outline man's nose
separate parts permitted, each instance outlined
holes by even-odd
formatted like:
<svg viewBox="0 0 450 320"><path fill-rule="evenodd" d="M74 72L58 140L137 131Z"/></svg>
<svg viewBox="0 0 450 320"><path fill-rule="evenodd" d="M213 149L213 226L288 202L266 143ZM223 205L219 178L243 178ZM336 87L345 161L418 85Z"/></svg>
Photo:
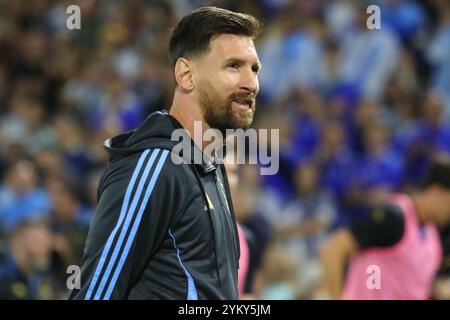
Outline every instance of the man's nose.
<svg viewBox="0 0 450 320"><path fill-rule="evenodd" d="M240 88L251 92L255 95L258 93L259 89L259 83L257 74L250 69L250 71L244 71L246 72L242 75Z"/></svg>

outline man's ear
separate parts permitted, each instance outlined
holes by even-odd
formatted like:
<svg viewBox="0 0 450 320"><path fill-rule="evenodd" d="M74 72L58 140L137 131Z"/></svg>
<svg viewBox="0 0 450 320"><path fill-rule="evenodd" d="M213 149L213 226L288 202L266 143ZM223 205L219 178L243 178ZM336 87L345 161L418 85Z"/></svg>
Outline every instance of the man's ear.
<svg viewBox="0 0 450 320"><path fill-rule="evenodd" d="M187 59L183 58L179 58L176 63L175 66L175 78L178 85L178 86L184 90L188 91L192 91L195 87L193 79L193 75L192 71L193 71L191 63Z"/></svg>

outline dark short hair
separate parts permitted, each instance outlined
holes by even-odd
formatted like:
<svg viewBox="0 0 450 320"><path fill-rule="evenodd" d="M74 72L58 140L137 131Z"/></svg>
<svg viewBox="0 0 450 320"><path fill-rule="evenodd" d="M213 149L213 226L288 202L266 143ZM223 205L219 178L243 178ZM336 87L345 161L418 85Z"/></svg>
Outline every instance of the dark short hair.
<svg viewBox="0 0 450 320"><path fill-rule="evenodd" d="M437 185L442 187L446 189L450 189L450 156L445 155L441 155L432 160L429 166L425 176L424 183L424 188L426 188L433 185Z"/></svg>
<svg viewBox="0 0 450 320"><path fill-rule="evenodd" d="M189 57L208 51L210 39L220 34L230 34L247 36L253 39L257 37L261 31L262 24L254 17L248 14L238 13L224 9L215 7L203 7L193 11L182 18L172 32L169 44L169 52L171 63L174 66L180 57Z"/></svg>

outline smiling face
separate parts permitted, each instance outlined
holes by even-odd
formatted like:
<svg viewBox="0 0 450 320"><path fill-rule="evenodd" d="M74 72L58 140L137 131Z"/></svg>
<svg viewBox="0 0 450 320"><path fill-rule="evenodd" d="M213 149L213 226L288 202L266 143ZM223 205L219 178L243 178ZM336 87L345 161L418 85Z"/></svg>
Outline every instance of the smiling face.
<svg viewBox="0 0 450 320"><path fill-rule="evenodd" d="M246 129L251 125L256 107L255 99L259 89L258 74L260 64L253 41L250 37L230 34L221 34L211 39L208 52L193 58L193 76L195 84L195 94L203 115L204 119L211 128L215 128L224 133L226 129Z"/></svg>

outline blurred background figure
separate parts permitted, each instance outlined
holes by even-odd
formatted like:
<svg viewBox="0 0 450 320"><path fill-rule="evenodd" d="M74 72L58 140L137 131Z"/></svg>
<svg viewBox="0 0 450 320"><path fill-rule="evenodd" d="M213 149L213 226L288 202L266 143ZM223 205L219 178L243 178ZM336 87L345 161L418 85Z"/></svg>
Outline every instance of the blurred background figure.
<svg viewBox="0 0 450 320"><path fill-rule="evenodd" d="M433 281L442 263L442 249L437 228L445 229L450 220L450 157L443 157L433 160L424 180L423 189L411 196L403 194L393 194L386 197L384 201L378 200L378 204L374 205L371 214L359 222L336 231L323 246L320 252L328 293L332 299L375 300L423 300L429 298L432 294ZM444 286L440 281L437 288L439 297L443 295ZM348 272L344 272L348 262Z"/></svg>
<svg viewBox="0 0 450 320"><path fill-rule="evenodd" d="M59 279L60 283L64 283L67 276L66 270L68 265L77 265L81 260L85 241L89 227L90 221L93 214L93 210L90 206L83 203L78 194L71 184L63 179L54 178L47 181L47 187L50 192L53 202L52 208L47 222L52 233L52 271L56 279Z"/></svg>
<svg viewBox="0 0 450 320"><path fill-rule="evenodd" d="M0 254L0 299L51 299L53 296L51 279L49 276L51 257L52 240L50 232L46 225L39 221L27 220L20 223L12 230L9 236L9 240L1 247Z"/></svg>
<svg viewBox="0 0 450 320"><path fill-rule="evenodd" d="M9 243L12 232L24 221L39 218L51 234L52 242L49 274L52 298L60 299L66 290L67 265L80 263L79 256L95 205L99 176L108 159L102 145L105 140L122 131L131 130L152 112L169 106L175 84L166 50L171 30L182 15L202 5L213 5L252 14L264 23L264 31L256 43L262 65L254 129L279 129L279 141L269 141L270 145L280 149L279 170L274 176L260 176L261 161L257 153L248 155L256 164L237 165L238 183L233 195L236 214L248 242L249 258L243 293L252 297L265 297L316 299L323 298L326 284L319 261L318 247L336 230L358 224L372 214L373 205L392 193L412 194L418 191L431 162L439 154L450 154L450 2L446 0L305 1L299 0L198 1L138 0L122 1L80 0L81 30L68 30L66 9L72 1L37 0L0 1L0 242ZM444 258L430 296L441 299L449 298L449 269L450 245L448 228L439 229ZM374 4L381 8L381 30L367 29L367 7Z"/></svg>
<svg viewBox="0 0 450 320"><path fill-rule="evenodd" d="M24 220L32 218L41 218L48 213L51 205L50 197L47 191L37 185L37 174L33 163L28 160L21 160L10 165L6 170L4 183L0 187L0 230L3 232L11 231L18 224Z"/></svg>
<svg viewBox="0 0 450 320"><path fill-rule="evenodd" d="M280 248L284 249L296 266L295 274L297 274L298 290L296 294L305 298L310 298L321 276L321 270L319 262L316 258L319 247L326 238L330 229L333 224L336 217L336 208L331 198L327 196L325 192L320 192L318 188L320 179L319 173L317 165L311 162L300 164L295 173L294 181L296 194L296 198L291 201L282 212L275 212L270 219L273 229L273 241L279 243Z"/></svg>
<svg viewBox="0 0 450 320"><path fill-rule="evenodd" d="M265 253L261 268L255 280L255 294L259 299L272 300L292 300L302 298L299 294L299 287L296 264L290 254L285 250L276 246L270 246Z"/></svg>

